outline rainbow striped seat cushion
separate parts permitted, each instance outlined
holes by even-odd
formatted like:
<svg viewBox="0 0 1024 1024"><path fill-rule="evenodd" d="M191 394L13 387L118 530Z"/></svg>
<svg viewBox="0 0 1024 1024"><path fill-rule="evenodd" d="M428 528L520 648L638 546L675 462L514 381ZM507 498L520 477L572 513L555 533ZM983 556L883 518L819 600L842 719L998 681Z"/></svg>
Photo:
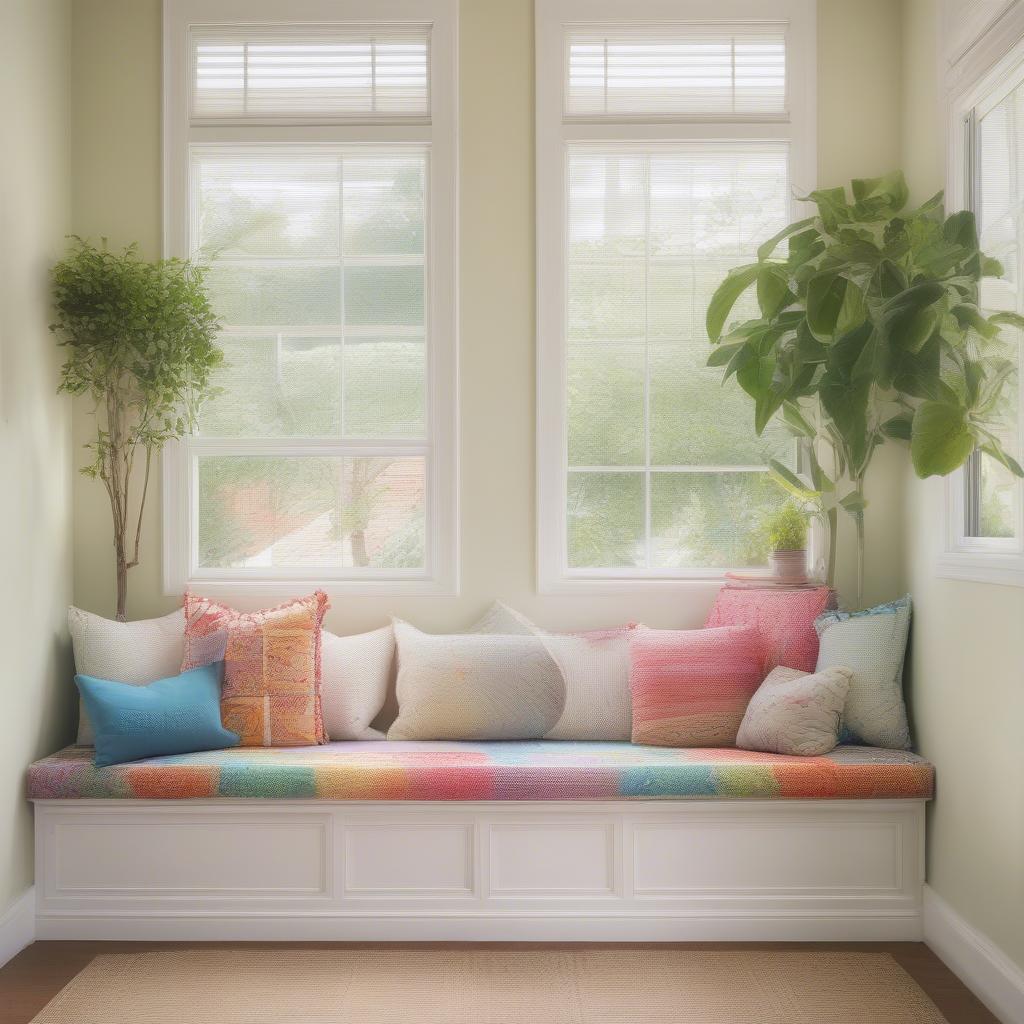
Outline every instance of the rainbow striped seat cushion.
<svg viewBox="0 0 1024 1024"><path fill-rule="evenodd" d="M755 798L855 799L860 798L929 798L933 791L933 766L912 752L844 745L821 757L800 757L721 748L677 749L605 742L522 741L518 742L359 741L289 748L240 748L155 758L103 768L94 767L92 749L71 746L30 766L28 780L29 796L34 799L160 799L261 798L276 799L470 801Z"/></svg>

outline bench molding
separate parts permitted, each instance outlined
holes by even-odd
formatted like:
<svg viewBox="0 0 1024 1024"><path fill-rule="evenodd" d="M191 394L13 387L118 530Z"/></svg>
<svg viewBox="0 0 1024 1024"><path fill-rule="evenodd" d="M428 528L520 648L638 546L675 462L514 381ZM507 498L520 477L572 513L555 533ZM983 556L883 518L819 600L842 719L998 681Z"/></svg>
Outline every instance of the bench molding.
<svg viewBox="0 0 1024 1024"><path fill-rule="evenodd" d="M188 801L47 800L36 802L36 924L40 939L521 940L525 941L820 940L920 940L924 834L924 800L727 800L583 802L354 802L220 799Z"/></svg>

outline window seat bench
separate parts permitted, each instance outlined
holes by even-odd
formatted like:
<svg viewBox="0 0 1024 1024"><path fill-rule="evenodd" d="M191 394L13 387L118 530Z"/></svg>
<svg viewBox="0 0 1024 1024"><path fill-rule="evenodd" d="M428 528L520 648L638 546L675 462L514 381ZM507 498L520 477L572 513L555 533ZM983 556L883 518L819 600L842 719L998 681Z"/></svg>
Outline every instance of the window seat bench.
<svg viewBox="0 0 1024 1024"><path fill-rule="evenodd" d="M925 803L933 791L932 765L908 752L846 746L820 758L796 758L723 749L676 750L609 743L523 742L519 743L367 742L308 748L241 749L159 758L97 770L89 748L71 747L30 766L28 788L35 805L37 937L49 939L152 939L657 941L662 940L915 940L921 935Z"/></svg>
<svg viewBox="0 0 1024 1024"><path fill-rule="evenodd" d="M156 758L105 768L93 767L91 748L69 747L30 766L29 789L31 799L203 799L224 798L447 801L600 800L670 798L922 799L932 796L933 766L913 753L844 745L825 756L808 758L715 748L672 749L619 743L370 741L333 743L318 747L244 748Z"/></svg>

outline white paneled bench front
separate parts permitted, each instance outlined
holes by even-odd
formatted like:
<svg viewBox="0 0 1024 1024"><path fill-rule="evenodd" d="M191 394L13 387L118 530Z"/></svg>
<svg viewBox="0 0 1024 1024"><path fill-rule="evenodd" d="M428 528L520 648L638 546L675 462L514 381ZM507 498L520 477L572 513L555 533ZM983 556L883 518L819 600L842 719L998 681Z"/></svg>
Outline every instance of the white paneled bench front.
<svg viewBox="0 0 1024 1024"><path fill-rule="evenodd" d="M29 787L37 815L37 937L54 939L707 940L920 939L925 803L932 791L932 767L913 754L847 746L819 759L725 750L672 750L623 744L379 742L265 750L241 749L154 759L97 770L87 748L72 747L31 766Z"/></svg>

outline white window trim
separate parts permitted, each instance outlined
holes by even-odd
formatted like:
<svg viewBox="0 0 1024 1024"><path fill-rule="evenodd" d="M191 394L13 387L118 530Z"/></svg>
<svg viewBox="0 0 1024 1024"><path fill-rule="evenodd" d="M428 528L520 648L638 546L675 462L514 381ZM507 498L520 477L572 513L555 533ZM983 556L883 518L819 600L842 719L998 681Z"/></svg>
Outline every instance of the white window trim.
<svg viewBox="0 0 1024 1024"><path fill-rule="evenodd" d="M407 143L429 147L427 331L430 340L427 381L429 416L427 440L408 443L415 454L428 453L426 488L428 505L427 564L423 570L294 572L198 570L195 565L194 466L187 439L166 445L162 454L163 528L163 592L174 596L193 586L214 597L277 597L316 587L334 595L455 596L459 590L458 341L457 290L458 0L164 0L163 247L166 256L188 256L188 146L201 142L342 144ZM387 123L368 124L365 115L333 118L323 125L269 118L263 123L190 123L190 24L278 24L322 26L341 23L431 25L430 118L380 118ZM344 448L347 452L370 447L357 441L290 442L274 442L275 454L309 454Z"/></svg>
<svg viewBox="0 0 1024 1024"><path fill-rule="evenodd" d="M566 145L613 139L624 144L695 140L785 140L790 143L792 180L796 194L804 195L815 187L817 179L816 130L816 7L814 0L689 0L685 5L667 0L535 0L536 59L537 333L537 578L541 594L631 593L722 581L724 569L609 569L568 571L566 548L565 447L565 374L563 317L565 286L565 217L564 158ZM678 119L625 117L615 122L606 117L564 116L565 61L564 32L566 25L721 23L730 21L787 22L787 116ZM804 205L793 199L792 219L805 215Z"/></svg>
<svg viewBox="0 0 1024 1024"><path fill-rule="evenodd" d="M1010 85L1000 94L1000 83L1024 80L1024 4L1017 2L1002 10L982 32L965 48L960 41L957 52L943 55L947 137L946 199L947 213L967 207L968 164L966 120L974 110L987 111L1015 86ZM965 478L963 468L941 480L938 501L940 509L939 546L936 558L936 573L939 578L1024 587L1024 500L1018 500L1018 520L1015 538L974 538L965 536ZM1022 399L1024 395L1024 373L1018 375Z"/></svg>

